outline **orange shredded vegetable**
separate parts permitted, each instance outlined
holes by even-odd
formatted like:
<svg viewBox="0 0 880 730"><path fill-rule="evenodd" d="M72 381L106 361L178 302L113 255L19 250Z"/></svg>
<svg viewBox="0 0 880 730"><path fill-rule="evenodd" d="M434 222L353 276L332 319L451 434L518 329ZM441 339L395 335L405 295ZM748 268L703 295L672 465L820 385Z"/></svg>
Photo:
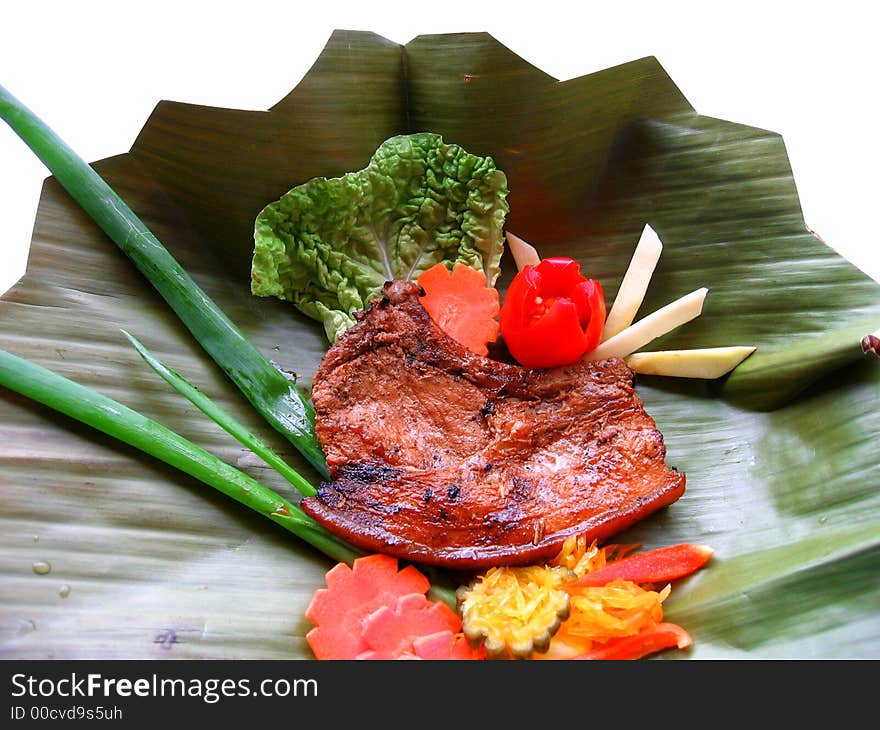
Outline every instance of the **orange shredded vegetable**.
<svg viewBox="0 0 880 730"><path fill-rule="evenodd" d="M660 592L646 590L629 581L614 581L608 585L599 587L579 587L565 586L571 595L571 611L569 617L561 626L551 641L548 653L533 658L558 659L568 659L589 652L613 639L634 635L658 625L663 619L662 603L669 595L671 589L668 585Z"/></svg>
<svg viewBox="0 0 880 730"><path fill-rule="evenodd" d="M603 569L610 562L622 559L627 554L640 546L636 545L610 544L599 548L595 540L588 547L585 536L578 535L567 538L562 545L559 554L550 561L550 565L566 567L579 577Z"/></svg>

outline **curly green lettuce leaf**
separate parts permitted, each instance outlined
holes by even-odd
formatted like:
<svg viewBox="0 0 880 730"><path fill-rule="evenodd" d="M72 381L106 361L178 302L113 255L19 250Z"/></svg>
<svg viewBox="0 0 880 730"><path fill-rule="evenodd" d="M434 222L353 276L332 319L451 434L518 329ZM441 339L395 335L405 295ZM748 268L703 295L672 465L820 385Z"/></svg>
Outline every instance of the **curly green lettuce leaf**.
<svg viewBox="0 0 880 730"><path fill-rule="evenodd" d="M496 168L493 158L476 156L432 133L394 136L382 143L364 169L335 178L316 177L298 186L262 210L255 221L251 290L257 296L273 296L292 302L302 313L322 322L331 343L354 323L354 314L379 295L384 282L394 279L414 279L440 261L450 267L461 262L485 273L488 282L493 285L499 273L503 244L503 225L508 212L506 175Z"/></svg>

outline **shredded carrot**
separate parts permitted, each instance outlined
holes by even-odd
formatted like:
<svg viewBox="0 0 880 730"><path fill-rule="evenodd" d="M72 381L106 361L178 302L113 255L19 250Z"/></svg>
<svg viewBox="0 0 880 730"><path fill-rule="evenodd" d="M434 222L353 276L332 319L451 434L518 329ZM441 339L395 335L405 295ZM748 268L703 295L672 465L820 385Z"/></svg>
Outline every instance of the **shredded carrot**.
<svg viewBox="0 0 880 730"><path fill-rule="evenodd" d="M658 592L646 590L631 581L616 580L603 586L569 587L572 605L572 614L561 631L565 636L599 642L612 638L634 634L649 625L658 623L663 619L662 603L672 590L668 585Z"/></svg>
<svg viewBox="0 0 880 730"><path fill-rule="evenodd" d="M600 548L595 540L588 547L585 536L578 535L567 538L564 542L558 554L550 561L551 565L566 567L580 577L603 569L609 563L620 560L631 551L637 549L640 545L612 544L606 545Z"/></svg>
<svg viewBox="0 0 880 730"><path fill-rule="evenodd" d="M418 276L418 282L425 293L420 300L434 322L450 337L477 354L485 356L488 352L488 344L496 341L499 333L498 315L500 308L500 300L498 292L495 288L488 286L485 274L459 262L450 272L443 263L438 263Z"/></svg>
<svg viewBox="0 0 880 730"><path fill-rule="evenodd" d="M578 587L570 584L565 587L570 594L571 610L568 619L564 621L551 641L547 655L534 657L549 659L571 658L586 653L611 640L636 634L659 624L663 619L662 603L670 593L669 585L660 592L646 590L634 583L626 581L615 581L605 586Z"/></svg>

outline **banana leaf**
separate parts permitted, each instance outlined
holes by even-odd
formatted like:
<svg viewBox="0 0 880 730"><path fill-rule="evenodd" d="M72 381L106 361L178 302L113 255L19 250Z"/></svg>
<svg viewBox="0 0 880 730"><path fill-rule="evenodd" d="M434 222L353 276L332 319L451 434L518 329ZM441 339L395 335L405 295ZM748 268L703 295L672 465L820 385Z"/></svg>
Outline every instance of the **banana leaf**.
<svg viewBox="0 0 880 730"><path fill-rule="evenodd" d="M688 474L688 491L679 501L617 537L649 547L687 541L710 544L716 552L707 569L675 585L665 614L692 633L694 647L665 658L880 658L880 472L875 438L880 429L880 366L859 347L860 338L880 327L880 287L806 229L781 135L700 115L653 57L560 83L482 32L421 36L402 46L367 32L336 31L303 81L264 113L161 101L129 152L94 164L205 291L267 356L306 390L327 345L321 326L282 302L252 297L248 284L254 219L263 206L314 175L334 176L363 167L379 143L394 134L428 130L478 155L491 155L509 178L507 229L536 245L543 255L573 255L612 298L643 226L650 222L665 244L642 314L704 285L712 290L701 317L662 339L657 348L756 345L759 350L728 378L716 383L640 376L636 387L665 437L670 463ZM3 389L0 403L0 658L309 658L304 610L330 563L282 530L144 455ZM170 427L294 501L292 486L153 375L122 333L127 330L306 475L312 472L288 442L261 420L130 262L51 177L44 183L25 277L0 300L0 347L87 385ZM514 273L513 261L505 256L501 289Z"/></svg>

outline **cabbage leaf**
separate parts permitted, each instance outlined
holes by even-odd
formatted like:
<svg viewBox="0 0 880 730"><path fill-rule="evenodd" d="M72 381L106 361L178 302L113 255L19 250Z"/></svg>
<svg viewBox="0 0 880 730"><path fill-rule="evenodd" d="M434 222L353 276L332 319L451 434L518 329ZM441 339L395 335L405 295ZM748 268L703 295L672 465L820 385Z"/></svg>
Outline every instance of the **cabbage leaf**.
<svg viewBox="0 0 880 730"><path fill-rule="evenodd" d="M384 282L394 279L413 279L440 261L450 266L460 262L484 272L492 285L500 272L504 221L507 214L507 178L490 157L478 157L430 132L394 136L382 143L364 169L334 178L316 177L296 187L260 211L255 223L251 283L252 294L275 297L292 302L303 313L322 322L331 343L354 323L354 314L379 295Z"/></svg>

